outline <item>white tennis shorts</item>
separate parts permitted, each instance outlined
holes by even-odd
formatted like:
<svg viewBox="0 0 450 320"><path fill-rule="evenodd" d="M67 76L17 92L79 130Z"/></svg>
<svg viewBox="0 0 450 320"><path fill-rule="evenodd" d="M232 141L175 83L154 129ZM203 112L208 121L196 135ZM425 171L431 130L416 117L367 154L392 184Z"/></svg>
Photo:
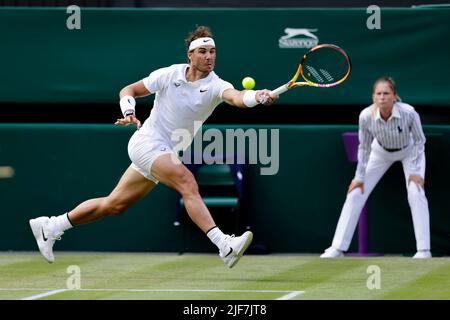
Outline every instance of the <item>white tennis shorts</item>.
<svg viewBox="0 0 450 320"><path fill-rule="evenodd" d="M154 138L148 135L142 134L137 130L130 139L128 146L128 153L130 158L132 162L131 167L146 178L156 183L160 182L156 178L151 175L151 170L153 162L159 157L164 154L169 154L174 152L169 145L162 139Z"/></svg>

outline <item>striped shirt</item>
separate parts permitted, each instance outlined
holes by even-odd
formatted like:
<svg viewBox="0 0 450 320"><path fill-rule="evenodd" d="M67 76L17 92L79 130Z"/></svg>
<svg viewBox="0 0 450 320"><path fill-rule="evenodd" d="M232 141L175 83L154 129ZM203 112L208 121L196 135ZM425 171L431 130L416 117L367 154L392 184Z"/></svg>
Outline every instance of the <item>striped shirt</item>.
<svg viewBox="0 0 450 320"><path fill-rule="evenodd" d="M410 156L412 161L408 169L409 175L420 174L420 161L424 154L425 136L423 132L419 115L411 105L400 102L396 102L393 107L392 113L390 117L387 121L383 120L380 114L380 110L373 105L366 108L360 113L359 120L359 136L358 163L355 176L355 179L363 182L373 140L375 138L382 147L389 149L402 149L413 143L413 145Z"/></svg>

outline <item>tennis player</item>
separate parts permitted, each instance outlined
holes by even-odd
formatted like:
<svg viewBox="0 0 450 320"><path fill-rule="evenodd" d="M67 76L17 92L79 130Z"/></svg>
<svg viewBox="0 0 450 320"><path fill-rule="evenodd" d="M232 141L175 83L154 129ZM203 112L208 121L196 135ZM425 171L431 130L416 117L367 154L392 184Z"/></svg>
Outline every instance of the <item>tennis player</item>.
<svg viewBox="0 0 450 320"><path fill-rule="evenodd" d="M114 124L123 126L136 124L137 130L129 141L128 148L131 164L121 178L114 190L106 197L91 199L84 202L71 211L58 216L47 217L45 216L30 220L30 225L41 253L48 262L54 262L53 245L65 231L73 227L123 213L129 207L147 194L160 182L176 190L182 195L187 212L193 221L219 249L219 255L227 266L231 268L236 264L252 241L253 234L248 231L237 237L224 234L217 226L199 194L198 186L193 175L178 159L173 149L176 143L171 139L172 134L178 130L187 130L193 139L195 132L194 121L204 122L218 105L223 101L231 105L242 108L252 108L264 99L264 104L269 105L279 97L269 97L269 90L249 90L239 91L233 88L232 84L221 79L213 71L216 60L216 46L209 27L201 26L190 33L185 41L189 64L177 64L154 71L147 77L123 88L120 92L120 105L123 117ZM147 96L151 94L156 94L153 108L148 118L142 126L135 114L135 98Z"/></svg>
<svg viewBox="0 0 450 320"><path fill-rule="evenodd" d="M343 256L343 252L348 250L362 209L370 194L380 179L394 162L401 160L405 176L409 205L411 210L416 241L417 252L413 258L431 258L430 243L429 208L424 188L425 170L425 137L423 132L419 115L411 105L400 102L394 80L388 77L384 77L377 80L373 87L373 104L362 111L359 117L359 137L358 162L355 176L349 186L346 200L343 206L331 247L322 254L320 258L334 258Z"/></svg>

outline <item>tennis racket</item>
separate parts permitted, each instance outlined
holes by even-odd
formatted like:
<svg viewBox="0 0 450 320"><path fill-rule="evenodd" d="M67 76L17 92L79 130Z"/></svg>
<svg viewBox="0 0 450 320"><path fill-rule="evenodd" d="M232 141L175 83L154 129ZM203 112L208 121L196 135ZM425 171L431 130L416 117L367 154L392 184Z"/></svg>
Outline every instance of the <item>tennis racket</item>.
<svg viewBox="0 0 450 320"><path fill-rule="evenodd" d="M306 86L324 88L337 86L345 81L348 77L351 71L351 61L347 54L338 46L331 44L322 44L314 47L305 53L299 65L296 73L290 81L270 92L271 97L281 94L293 88ZM304 81L296 82L300 75ZM268 99L266 98L260 103L263 103Z"/></svg>

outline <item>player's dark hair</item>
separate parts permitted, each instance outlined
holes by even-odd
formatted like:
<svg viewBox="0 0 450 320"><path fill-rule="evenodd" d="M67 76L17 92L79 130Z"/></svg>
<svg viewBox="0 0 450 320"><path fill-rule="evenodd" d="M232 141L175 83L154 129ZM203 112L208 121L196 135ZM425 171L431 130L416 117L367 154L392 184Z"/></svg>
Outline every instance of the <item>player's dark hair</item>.
<svg viewBox="0 0 450 320"><path fill-rule="evenodd" d="M190 43L195 40L199 38L206 37L213 37L212 33L209 27L205 26L198 26L195 30L189 33L187 39L186 37L185 42L186 50L189 50Z"/></svg>

